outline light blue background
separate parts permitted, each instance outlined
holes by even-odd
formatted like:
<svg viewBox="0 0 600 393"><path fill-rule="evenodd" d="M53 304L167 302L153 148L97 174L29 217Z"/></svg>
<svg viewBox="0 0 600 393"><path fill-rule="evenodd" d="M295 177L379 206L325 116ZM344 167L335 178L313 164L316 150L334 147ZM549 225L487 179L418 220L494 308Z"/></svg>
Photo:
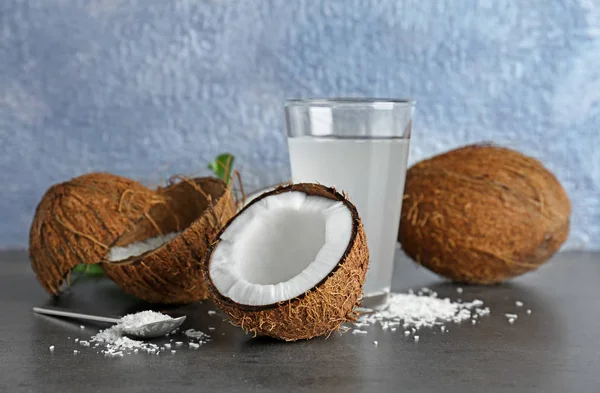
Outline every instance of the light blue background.
<svg viewBox="0 0 600 393"><path fill-rule="evenodd" d="M454 147L477 141L494 141L539 158L560 178L573 203L572 232L566 248L600 250L600 2L589 0L468 1L456 0L92 0L1 0L0 5L0 237L0 248L26 245L30 221L37 203L49 185L89 171L105 170L155 184L175 173L206 173L206 163L221 151L233 152L249 189L288 179L287 143L283 131L282 101L287 97L344 95L411 96L418 100L410 163Z"/></svg>

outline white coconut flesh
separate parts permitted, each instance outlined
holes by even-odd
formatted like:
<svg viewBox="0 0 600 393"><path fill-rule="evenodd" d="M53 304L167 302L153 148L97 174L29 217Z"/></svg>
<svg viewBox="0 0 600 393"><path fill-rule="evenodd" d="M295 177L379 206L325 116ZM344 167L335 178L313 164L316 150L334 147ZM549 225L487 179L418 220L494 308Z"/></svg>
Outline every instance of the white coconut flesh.
<svg viewBox="0 0 600 393"><path fill-rule="evenodd" d="M131 257L142 255L146 252L156 249L175 238L180 233L171 233L161 236L152 237L142 241L135 242L129 245L121 247L112 247L108 256L108 261L114 262L121 261Z"/></svg>
<svg viewBox="0 0 600 393"><path fill-rule="evenodd" d="M342 202L318 196L311 196L303 192L296 191L270 195L260 200L250 206L236 217L223 232L212 254L209 267L209 273L212 283L220 294L239 304L254 306L268 305L294 298L315 287L335 268L343 256L351 240L353 220L350 209Z"/></svg>

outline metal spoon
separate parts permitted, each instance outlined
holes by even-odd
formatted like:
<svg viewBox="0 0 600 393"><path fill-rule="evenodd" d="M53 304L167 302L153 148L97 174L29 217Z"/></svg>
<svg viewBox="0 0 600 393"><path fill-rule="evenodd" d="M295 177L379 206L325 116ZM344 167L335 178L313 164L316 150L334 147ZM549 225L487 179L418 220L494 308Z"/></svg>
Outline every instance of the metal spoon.
<svg viewBox="0 0 600 393"><path fill-rule="evenodd" d="M179 327L185 320L187 316L183 316L179 317L151 323L138 326L134 329L128 328L124 328L124 333L130 336L145 338L152 338L166 335ZM38 307L34 307L33 312L40 314L58 316L77 319L104 322L116 324L120 322L120 319L65 311L61 310Z"/></svg>

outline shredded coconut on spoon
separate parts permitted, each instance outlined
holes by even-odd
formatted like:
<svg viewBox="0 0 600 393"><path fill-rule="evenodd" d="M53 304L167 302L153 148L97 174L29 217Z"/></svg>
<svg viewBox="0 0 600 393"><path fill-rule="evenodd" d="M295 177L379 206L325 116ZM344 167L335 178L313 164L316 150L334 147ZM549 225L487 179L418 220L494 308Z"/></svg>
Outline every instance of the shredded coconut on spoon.
<svg viewBox="0 0 600 393"><path fill-rule="evenodd" d="M89 341L83 341L79 340L79 344L83 346L90 346L91 343L96 348L101 347L100 352L108 356L122 356L125 354L138 353L140 350L149 354L157 354L161 351L159 345L139 340L132 339L125 336L125 331L134 331L144 325L149 323L158 322L171 319L170 316L154 311L143 311L133 314L129 314L122 317L119 323L109 328L102 330L95 335ZM203 333L199 338L199 345L208 341L209 335Z"/></svg>

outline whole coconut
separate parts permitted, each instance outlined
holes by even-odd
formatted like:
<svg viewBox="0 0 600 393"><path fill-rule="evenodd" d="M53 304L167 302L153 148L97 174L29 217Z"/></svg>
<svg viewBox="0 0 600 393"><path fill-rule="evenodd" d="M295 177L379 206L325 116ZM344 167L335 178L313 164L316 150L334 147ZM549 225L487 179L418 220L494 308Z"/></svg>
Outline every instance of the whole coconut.
<svg viewBox="0 0 600 393"><path fill-rule="evenodd" d="M414 260L438 274L457 282L488 284L497 283L536 269L553 255L567 238L569 231L570 202L564 190L553 174L546 169L539 161L512 150L491 145L471 145L442 154L416 164L408 170L402 212L399 237L403 250Z"/></svg>
<svg viewBox="0 0 600 393"><path fill-rule="evenodd" d="M90 173L53 186L45 193L36 210L30 231L30 246L29 251L32 267L38 280L47 292L54 295L58 294L65 279L77 264L94 264L99 263L117 237L147 213L154 204L162 203L161 197L138 182L108 173Z"/></svg>

